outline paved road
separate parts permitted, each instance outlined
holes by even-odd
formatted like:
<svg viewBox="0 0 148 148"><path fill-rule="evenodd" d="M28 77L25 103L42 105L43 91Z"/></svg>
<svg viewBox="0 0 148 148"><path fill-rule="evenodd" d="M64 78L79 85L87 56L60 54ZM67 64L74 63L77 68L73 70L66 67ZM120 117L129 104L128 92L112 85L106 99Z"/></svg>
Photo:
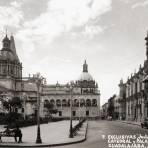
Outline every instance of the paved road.
<svg viewBox="0 0 148 148"><path fill-rule="evenodd" d="M88 131L87 136L87 140L85 142L77 144L69 145L65 146L55 147L53 148L108 148L108 146L107 139L103 139L102 136L103 135L136 135L138 136L139 134L143 135L147 134L148 136L148 129L142 129L140 126L134 125L123 123L116 121L89 121Z"/></svg>

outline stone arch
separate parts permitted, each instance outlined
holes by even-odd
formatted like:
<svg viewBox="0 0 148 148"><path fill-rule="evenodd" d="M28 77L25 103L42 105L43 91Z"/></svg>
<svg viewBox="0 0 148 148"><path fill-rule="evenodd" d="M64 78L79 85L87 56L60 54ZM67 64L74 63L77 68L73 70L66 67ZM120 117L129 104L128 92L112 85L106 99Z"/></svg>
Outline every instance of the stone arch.
<svg viewBox="0 0 148 148"><path fill-rule="evenodd" d="M91 101L92 100L88 99L86 101L86 106L89 107L91 106Z"/></svg>
<svg viewBox="0 0 148 148"><path fill-rule="evenodd" d="M55 106L55 101L56 100L52 99L51 98L50 103Z"/></svg>
<svg viewBox="0 0 148 148"><path fill-rule="evenodd" d="M97 106L97 99L92 99L92 106Z"/></svg>
<svg viewBox="0 0 148 148"><path fill-rule="evenodd" d="M84 99L80 99L80 107L86 106L85 105L85 100Z"/></svg>
<svg viewBox="0 0 148 148"><path fill-rule="evenodd" d="M49 100L45 99L44 102L44 106L49 103Z"/></svg>
<svg viewBox="0 0 148 148"><path fill-rule="evenodd" d="M62 102L62 106L65 107L67 106L67 102L66 99L63 99Z"/></svg>
<svg viewBox="0 0 148 148"><path fill-rule="evenodd" d="M75 107L79 107L79 100L78 99L74 99L74 105Z"/></svg>
<svg viewBox="0 0 148 148"><path fill-rule="evenodd" d="M61 106L61 101L62 100L58 99L56 101L56 106L59 107Z"/></svg>

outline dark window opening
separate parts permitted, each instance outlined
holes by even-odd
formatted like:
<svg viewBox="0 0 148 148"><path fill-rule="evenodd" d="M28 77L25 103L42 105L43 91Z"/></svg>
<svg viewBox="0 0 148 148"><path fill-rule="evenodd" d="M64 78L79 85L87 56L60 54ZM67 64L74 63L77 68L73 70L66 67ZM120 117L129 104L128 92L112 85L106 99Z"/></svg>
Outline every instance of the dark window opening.
<svg viewBox="0 0 148 148"><path fill-rule="evenodd" d="M22 113L24 113L24 108L22 108Z"/></svg>
<svg viewBox="0 0 148 148"><path fill-rule="evenodd" d="M18 113L18 109L16 108L15 107L15 112Z"/></svg>
<svg viewBox="0 0 148 148"><path fill-rule="evenodd" d="M86 111L86 116L89 116L89 111Z"/></svg>
<svg viewBox="0 0 148 148"><path fill-rule="evenodd" d="M73 111L72 114L74 116L76 116L76 111Z"/></svg>
<svg viewBox="0 0 148 148"><path fill-rule="evenodd" d="M62 111L59 111L59 116L62 116Z"/></svg>

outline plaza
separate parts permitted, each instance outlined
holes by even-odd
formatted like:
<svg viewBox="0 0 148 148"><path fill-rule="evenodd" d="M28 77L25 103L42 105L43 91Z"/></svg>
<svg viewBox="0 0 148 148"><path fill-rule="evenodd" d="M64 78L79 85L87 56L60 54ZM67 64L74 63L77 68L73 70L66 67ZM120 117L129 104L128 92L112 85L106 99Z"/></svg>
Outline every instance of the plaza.
<svg viewBox="0 0 148 148"><path fill-rule="evenodd" d="M80 142L86 140L87 123L85 122L81 129L78 131L76 136L73 137L75 138L69 138L69 121L61 121L57 122L50 122L46 124L42 124L40 128L41 128L41 135L42 143L40 144L36 144L36 140L37 130L37 126L31 126L23 128L21 128L23 136L22 141L23 139L23 143L18 143L14 142L14 138L12 137L2 137L2 143L0 143L0 147L7 146L15 146L30 147L34 147L38 146L42 147L48 146L69 144L74 143ZM0 131L4 131L5 130L1 124L0 129ZM73 126L75 126L78 122L79 121L73 121Z"/></svg>

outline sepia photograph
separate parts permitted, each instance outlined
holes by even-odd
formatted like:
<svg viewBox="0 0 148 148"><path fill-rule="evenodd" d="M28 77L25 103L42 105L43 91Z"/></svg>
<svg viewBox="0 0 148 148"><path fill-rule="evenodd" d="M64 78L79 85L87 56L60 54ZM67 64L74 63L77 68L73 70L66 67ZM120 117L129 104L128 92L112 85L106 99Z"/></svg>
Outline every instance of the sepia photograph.
<svg viewBox="0 0 148 148"><path fill-rule="evenodd" d="M0 0L0 147L15 148L50 148L148 148L148 0Z"/></svg>

